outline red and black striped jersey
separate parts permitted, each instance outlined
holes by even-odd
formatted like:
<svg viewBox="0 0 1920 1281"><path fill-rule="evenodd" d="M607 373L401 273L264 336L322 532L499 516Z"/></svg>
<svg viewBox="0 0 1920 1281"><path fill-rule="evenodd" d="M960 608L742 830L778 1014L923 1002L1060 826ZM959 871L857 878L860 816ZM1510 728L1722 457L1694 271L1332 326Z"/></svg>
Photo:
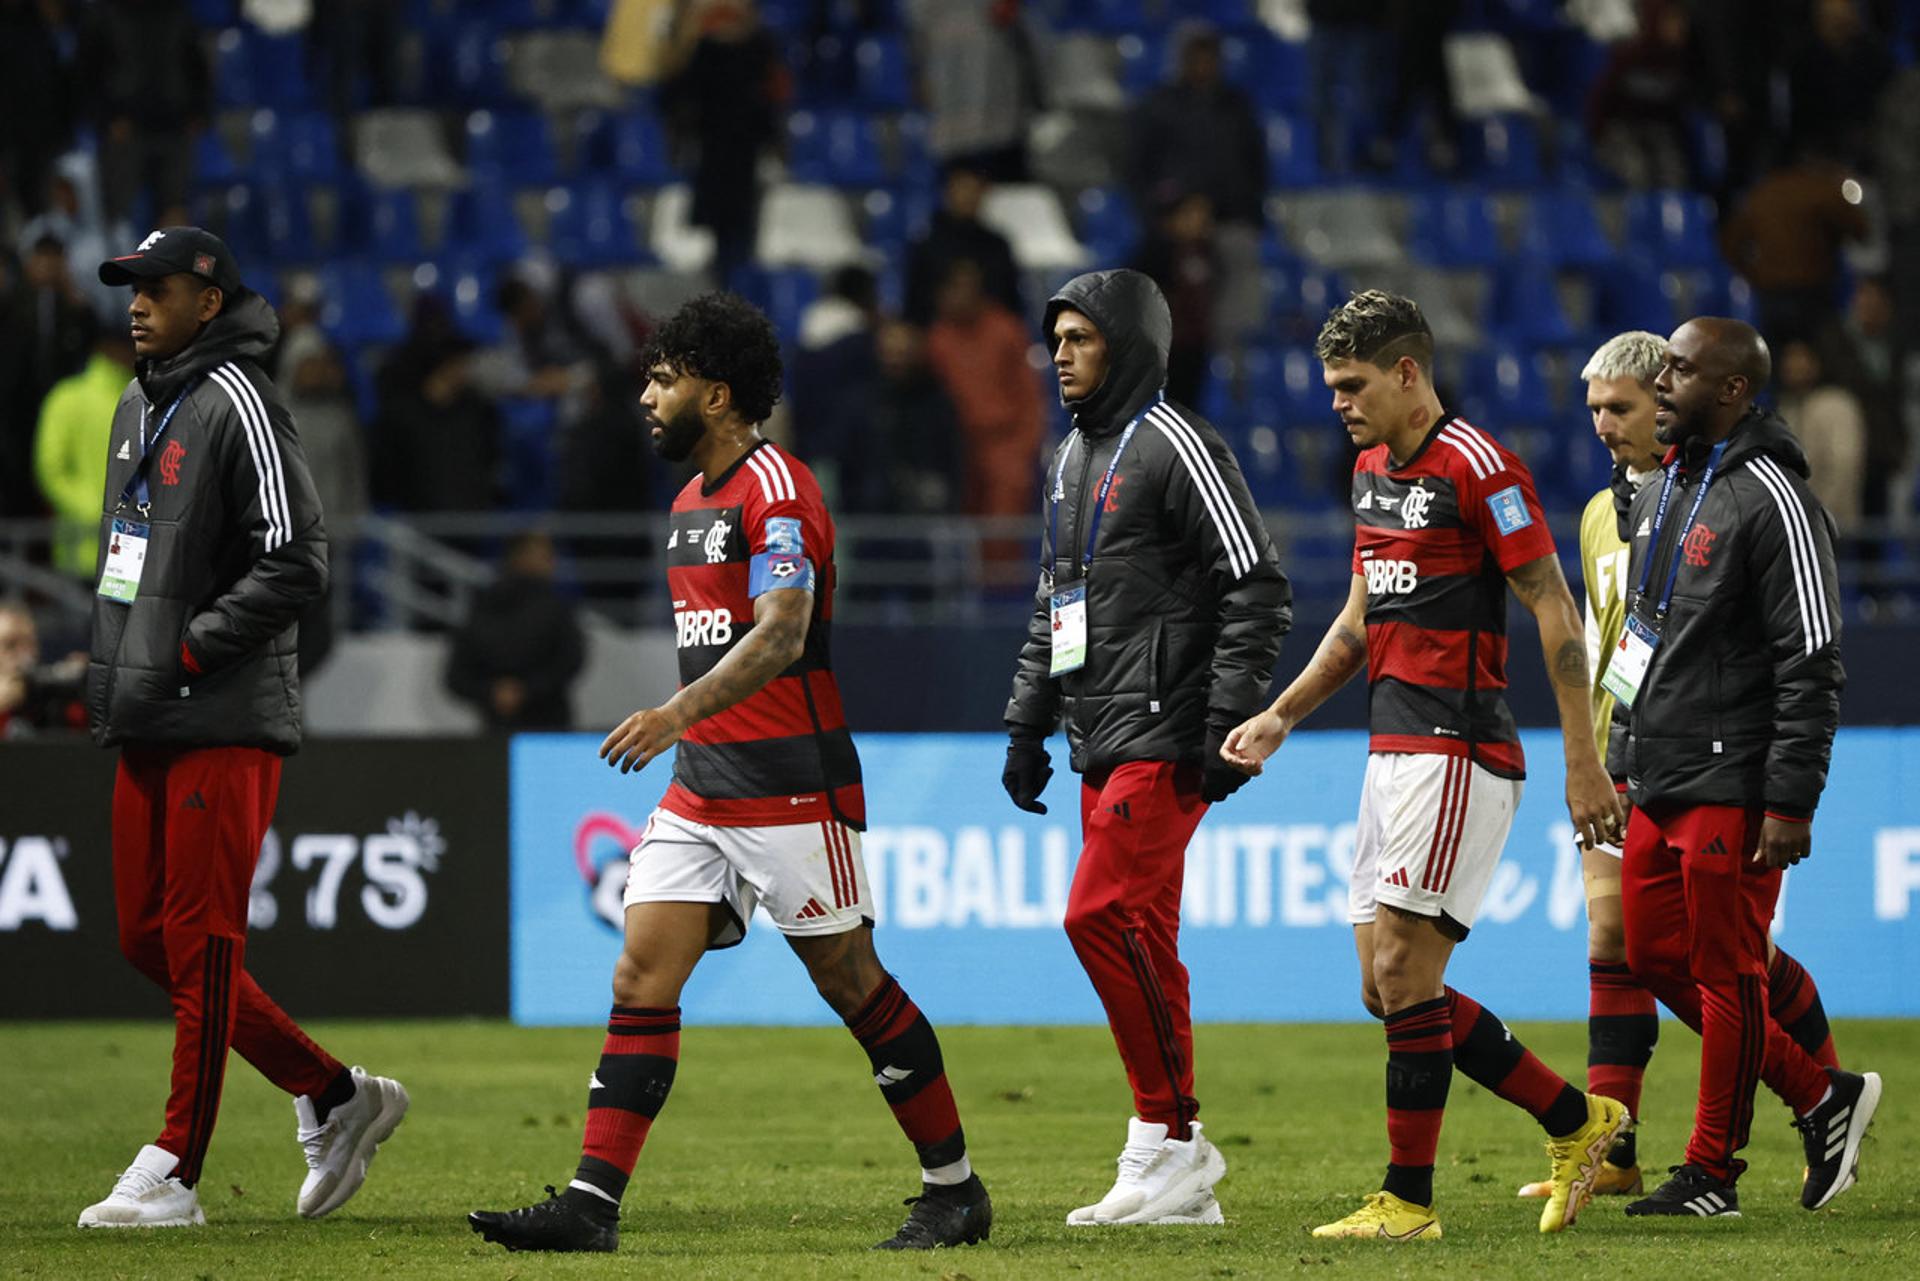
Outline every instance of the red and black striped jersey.
<svg viewBox="0 0 1920 1281"><path fill-rule="evenodd" d="M1507 572L1555 550L1529 471L1515 455L1462 419L1438 422L1406 464L1395 466L1385 444L1363 451L1356 463L1351 492L1356 531L1353 571L1366 579L1371 751L1467 756L1496 775L1524 778L1524 760L1515 723L1505 700L1507 647Z"/></svg>
<svg viewBox="0 0 1920 1281"><path fill-rule="evenodd" d="M816 479L806 466L769 441L757 444L710 487L696 474L672 503L667 552L681 686L707 674L752 628L755 597L772 590L812 589L815 603L802 656L769 683L732 707L691 726L678 744L672 781L661 805L688 820L720 826L772 826L835 820L864 830L865 815L860 766L830 664L835 530Z"/></svg>

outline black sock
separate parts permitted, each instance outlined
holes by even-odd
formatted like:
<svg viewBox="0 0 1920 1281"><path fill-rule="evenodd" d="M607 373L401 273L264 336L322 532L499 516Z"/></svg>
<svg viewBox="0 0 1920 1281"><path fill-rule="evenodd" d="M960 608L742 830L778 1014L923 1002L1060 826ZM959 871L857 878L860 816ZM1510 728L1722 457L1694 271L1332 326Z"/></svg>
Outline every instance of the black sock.
<svg viewBox="0 0 1920 1281"><path fill-rule="evenodd" d="M968 1178L956 1184L943 1184L923 1183L923 1195L935 1199L958 1201L967 1201L975 1198L982 1190L980 1181L977 1174L970 1174Z"/></svg>
<svg viewBox="0 0 1920 1281"><path fill-rule="evenodd" d="M349 1068L342 1067L340 1071L321 1093L313 1097L313 1105L317 1124L325 1124L333 1109L350 1101L355 1095L357 1088Z"/></svg>
<svg viewBox="0 0 1920 1281"><path fill-rule="evenodd" d="M1615 1142L1607 1158L1614 1165L1621 1168L1629 1168L1637 1164L1637 1145L1635 1132L1629 1129L1622 1132Z"/></svg>
<svg viewBox="0 0 1920 1281"><path fill-rule="evenodd" d="M1434 1167L1430 1165L1422 1166L1405 1166L1390 1163L1382 1183L1382 1190L1420 1207L1431 1207L1433 1203L1433 1187Z"/></svg>

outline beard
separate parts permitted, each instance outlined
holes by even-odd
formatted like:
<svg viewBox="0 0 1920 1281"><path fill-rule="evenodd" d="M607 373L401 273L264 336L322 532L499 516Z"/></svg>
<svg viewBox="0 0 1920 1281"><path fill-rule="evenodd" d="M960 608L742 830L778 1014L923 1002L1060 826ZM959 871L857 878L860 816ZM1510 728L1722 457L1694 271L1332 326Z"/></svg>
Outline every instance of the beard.
<svg viewBox="0 0 1920 1281"><path fill-rule="evenodd" d="M656 454L667 461L677 463L686 461L704 433L704 425L696 409L690 405L683 408L671 418L661 419L651 414L647 414L647 425L651 442ZM657 438L651 436L651 428L657 424L662 430Z"/></svg>

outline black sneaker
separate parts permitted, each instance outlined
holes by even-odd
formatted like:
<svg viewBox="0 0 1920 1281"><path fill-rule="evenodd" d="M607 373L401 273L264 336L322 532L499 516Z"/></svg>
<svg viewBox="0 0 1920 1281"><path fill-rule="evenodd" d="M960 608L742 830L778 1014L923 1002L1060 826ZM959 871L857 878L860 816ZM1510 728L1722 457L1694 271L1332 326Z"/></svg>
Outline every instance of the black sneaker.
<svg viewBox="0 0 1920 1281"><path fill-rule="evenodd" d="M908 1218L894 1236L875 1245L876 1250L923 1250L979 1243L988 1240L992 1223L992 1206L987 1192L977 1175L971 1175L963 1184L948 1186L926 1185L921 1196L906 1199L905 1204L911 1207Z"/></svg>
<svg viewBox="0 0 1920 1281"><path fill-rule="evenodd" d="M1802 1207L1811 1210L1820 1208L1855 1184L1860 1147L1881 1097L1882 1083L1878 1073L1855 1074L1831 1067L1828 1071L1832 1089L1830 1097L1812 1112L1792 1123L1802 1134L1807 1168L1802 1191Z"/></svg>
<svg viewBox="0 0 1920 1281"><path fill-rule="evenodd" d="M1702 1217L1740 1217L1737 1192L1732 1183L1724 1183L1699 1167L1690 1163L1669 1168L1671 1177L1651 1194L1626 1206L1625 1213L1630 1216L1687 1215Z"/></svg>
<svg viewBox="0 0 1920 1281"><path fill-rule="evenodd" d="M468 1214L470 1229L511 1251L592 1252L615 1252L619 1246L618 1215L604 1221L560 1196L548 1184L549 1199L531 1206L502 1212L478 1211Z"/></svg>

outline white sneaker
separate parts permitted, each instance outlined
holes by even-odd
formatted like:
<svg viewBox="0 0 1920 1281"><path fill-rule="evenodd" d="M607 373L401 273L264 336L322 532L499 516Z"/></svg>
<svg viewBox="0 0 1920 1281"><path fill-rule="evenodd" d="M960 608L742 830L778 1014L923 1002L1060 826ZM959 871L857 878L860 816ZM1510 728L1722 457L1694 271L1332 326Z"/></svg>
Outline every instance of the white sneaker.
<svg viewBox="0 0 1920 1281"><path fill-rule="evenodd" d="M177 1157L153 1145L145 1145L116 1183L110 1196L80 1212L78 1228L178 1227L204 1225L205 1219L194 1189L169 1176L178 1163Z"/></svg>
<svg viewBox="0 0 1920 1281"><path fill-rule="evenodd" d="M1192 1203L1174 1212L1164 1214L1150 1222L1156 1225L1224 1225L1224 1215L1214 1194L1209 1190Z"/></svg>
<svg viewBox="0 0 1920 1281"><path fill-rule="evenodd" d="M1211 1207L1211 1218L1199 1217L1208 1213L1200 1203L1225 1173L1225 1160L1204 1137L1200 1124L1194 1123L1189 1141L1168 1140L1166 1125L1143 1122L1137 1117L1130 1119L1128 1141L1117 1162L1118 1170L1114 1185L1100 1202L1071 1211L1066 1221L1072 1226L1196 1222L1220 1222L1217 1202Z"/></svg>
<svg viewBox="0 0 1920 1281"><path fill-rule="evenodd" d="M297 1205L299 1215L310 1218L321 1217L340 1207L359 1190L379 1144L389 1138L409 1109L409 1096L395 1079L372 1076L356 1065L350 1072L357 1090L350 1100L332 1109L325 1124L318 1124L311 1098L298 1096L294 1102L298 1123L297 1135L310 1170L300 1190Z"/></svg>

